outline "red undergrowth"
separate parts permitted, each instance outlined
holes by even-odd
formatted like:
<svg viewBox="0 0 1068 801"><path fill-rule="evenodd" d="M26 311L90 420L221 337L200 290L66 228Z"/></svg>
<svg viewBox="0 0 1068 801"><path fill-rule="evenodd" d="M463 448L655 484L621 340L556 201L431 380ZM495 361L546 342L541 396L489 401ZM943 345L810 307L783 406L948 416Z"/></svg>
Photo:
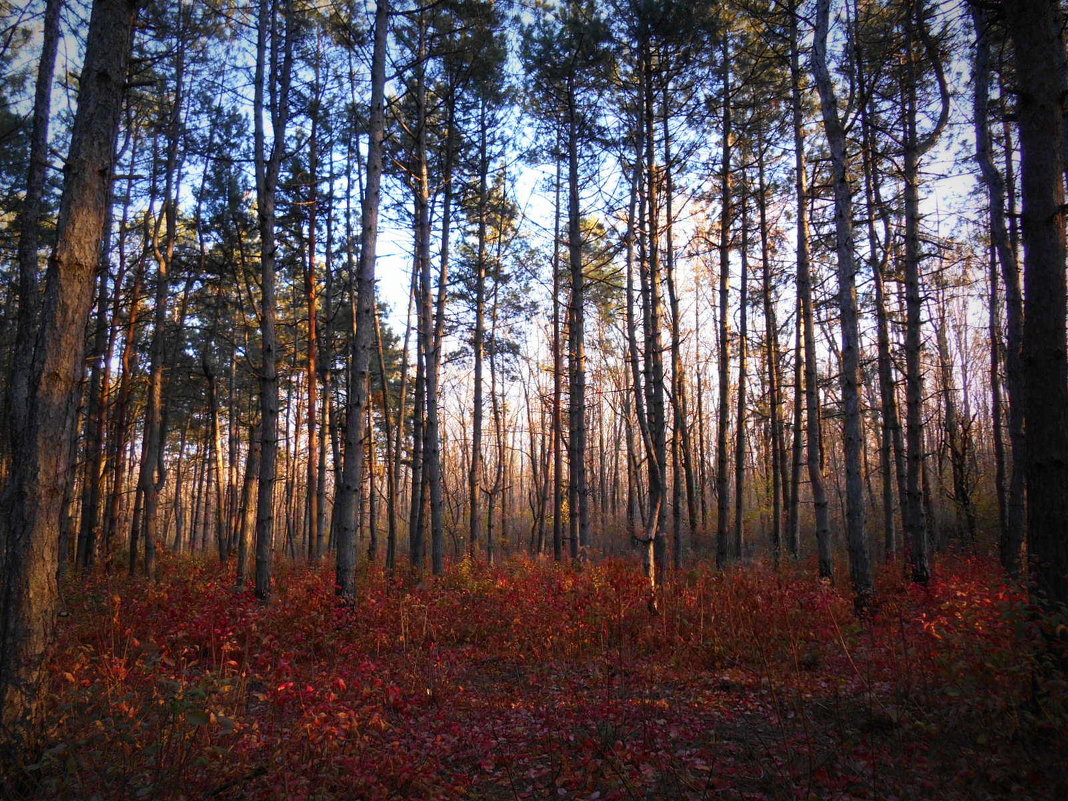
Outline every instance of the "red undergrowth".
<svg viewBox="0 0 1068 801"><path fill-rule="evenodd" d="M659 616L649 616L643 579L636 565L615 560L573 568L522 559L497 567L459 563L445 576L409 588L390 583L378 571L364 577L356 608L341 607L331 594L328 568L280 567L275 597L267 607L231 589L231 574L209 561L170 558L164 562L159 583L100 576L67 585L59 644L50 662L44 754L22 769L18 787L38 798L76 799L946 799L1066 797L1064 687L1048 681L1035 693L1034 637L1021 592L1005 585L994 565L978 558L946 560L929 588L910 587L895 569L881 580L878 613L858 623L846 594L793 568L779 573L758 564L721 574L701 567L665 585Z"/></svg>

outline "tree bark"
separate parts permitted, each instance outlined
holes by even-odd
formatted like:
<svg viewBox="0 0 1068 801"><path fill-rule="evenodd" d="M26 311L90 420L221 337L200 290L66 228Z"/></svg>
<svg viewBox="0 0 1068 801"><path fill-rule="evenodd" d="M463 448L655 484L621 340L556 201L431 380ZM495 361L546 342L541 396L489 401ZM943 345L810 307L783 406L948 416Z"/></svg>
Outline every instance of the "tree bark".
<svg viewBox="0 0 1068 801"><path fill-rule="evenodd" d="M723 103L720 176L719 265L718 417L716 459L717 531L717 567L725 567L731 557L729 533L730 491L728 460L728 440L730 397L729 375L730 339L729 295L730 269L731 187L732 131L731 114L730 51L726 35L722 45L722 81Z"/></svg>
<svg viewBox="0 0 1068 801"><path fill-rule="evenodd" d="M828 68L827 52L830 0L817 0L813 63L825 131L831 156L834 193L836 250L839 288L838 301L841 330L841 387L843 411L843 436L845 443L846 501L846 536L857 612L865 612L872 603L873 581L867 536L865 529L862 465L863 433L859 393L859 330L855 281L857 268L854 250L852 212L852 192L849 182L845 132L839 115L836 95Z"/></svg>
<svg viewBox="0 0 1068 801"><path fill-rule="evenodd" d="M139 3L129 0L98 0L93 4L86 44L86 52L57 225L57 241L48 267L38 340L32 364L23 451L11 474L0 522L4 536L0 617L0 729L16 751L29 745L34 736L33 723L38 704L42 664L53 639L57 596L56 572L58 531L72 456L74 416L85 348L84 332L92 302L93 281L105 227L119 118L133 29Z"/></svg>
<svg viewBox="0 0 1068 801"><path fill-rule="evenodd" d="M571 558L578 558L582 550L589 547L589 495L585 460L587 447L586 410L585 295L585 280L582 251L579 180L579 134L577 114L577 98L572 77L568 86L568 124L567 129L568 161L568 250L571 290L568 313L569 429L569 540Z"/></svg>
<svg viewBox="0 0 1068 801"><path fill-rule="evenodd" d="M33 362L39 311L38 261L39 257L39 233L49 158L48 147L52 92L63 0L46 0L42 29L42 45L36 78L25 196L18 222L18 243L17 252L19 305L16 326L15 354L7 394L9 437L12 457L18 458L27 444L23 438L27 432Z"/></svg>
<svg viewBox="0 0 1068 801"><path fill-rule="evenodd" d="M1019 134L1021 147L1022 207L1024 255L1024 325L1021 355L1024 369L1028 560L1038 602L1053 610L1068 603L1068 488L1068 364L1065 345L1066 329L1065 238L1062 132L1066 77L1062 69L1064 44L1061 35L1059 5L1052 0L1012 0L1004 6L1017 69Z"/></svg>
<svg viewBox="0 0 1068 801"><path fill-rule="evenodd" d="M823 473L821 422L812 289L808 207L809 199L806 167L803 108L804 102L801 89L800 54L800 36L797 23L797 7L791 12L791 100L795 163L796 231L797 290L800 298L804 356L804 384L806 419L806 458L815 518L815 535L818 552L818 570L820 578L830 578L833 574L833 565L828 516L828 504Z"/></svg>
<svg viewBox="0 0 1068 801"><path fill-rule="evenodd" d="M1011 576L1019 574L1026 519L1024 492L1025 465L1024 412L1024 379L1021 360L1023 325L1023 302L1017 253L1006 222L1006 181L994 159L989 122L990 38L991 15L980 1L969 2L976 38L976 46L973 68L974 103L973 108L976 157L989 202L989 232L1005 292L1006 337L1004 346L1005 384L1009 405L1007 414L1011 460L1006 492L999 492L999 500L1003 508L999 548L1002 565ZM1000 413L1000 388L992 384L996 411ZM991 310L996 315L996 280L991 289ZM996 338L992 330L992 348L997 349ZM998 487L1006 486L1002 478Z"/></svg>
<svg viewBox="0 0 1068 801"><path fill-rule="evenodd" d="M373 332L375 266L383 156L385 104L386 56L390 4L388 0L380 0L376 7L371 76L371 94L366 179L362 204L359 265L355 290L357 294L357 330L353 345L349 382L349 396L346 414L345 447L342 481L337 493L334 512L335 538L338 550L336 573L337 593L345 603L355 603L356 536L355 517L356 498L362 483L364 464L362 449L365 413L368 400L369 358Z"/></svg>
<svg viewBox="0 0 1068 801"><path fill-rule="evenodd" d="M275 531L274 490L277 476L279 399L277 318L275 217L278 182L285 149L285 135L289 114L289 95L293 58L293 11L288 0L281 0L284 21L280 31L275 18L277 0L260 0L254 102L255 169L260 250L261 291L260 304L261 339L260 392L260 424L261 448L255 543L255 596L265 603L270 596ZM272 140L268 154L265 130L265 110L269 115L272 131ZM270 103L265 105L265 93L270 94Z"/></svg>
<svg viewBox="0 0 1068 801"><path fill-rule="evenodd" d="M748 371L748 317L749 247L748 184L742 188L740 223L741 227L739 297L738 355L734 462L735 498L732 556L739 560L744 554L744 534L746 458L746 414Z"/></svg>

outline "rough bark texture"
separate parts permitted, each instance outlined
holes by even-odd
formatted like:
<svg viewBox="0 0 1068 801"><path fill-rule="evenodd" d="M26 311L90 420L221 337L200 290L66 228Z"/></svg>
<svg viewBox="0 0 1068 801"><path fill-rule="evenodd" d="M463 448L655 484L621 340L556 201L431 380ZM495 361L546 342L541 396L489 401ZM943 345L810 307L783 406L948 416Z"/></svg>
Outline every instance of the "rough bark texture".
<svg viewBox="0 0 1068 801"><path fill-rule="evenodd" d="M254 107L255 162L260 255L261 288L260 305L261 337L260 392L260 425L261 447L255 542L255 594L262 602L270 597L274 539L274 491L277 475L279 398L276 278L275 273L276 248L275 233L276 196L285 143L291 70L293 61L292 34L292 10L286 2L283 10L284 22L280 31L275 18L274 0L260 0ZM268 80L272 85L269 113L272 130L272 140L269 155L265 139L265 94ZM270 76L266 74L268 61L272 67ZM275 37L268 43L269 34Z"/></svg>
<svg viewBox="0 0 1068 801"><path fill-rule="evenodd" d="M856 607L861 612L870 604L873 587L868 541L865 529L862 465L863 435L859 391L859 330L856 291L856 259L854 251L852 215L852 191L849 183L845 133L838 111L836 95L828 68L827 52L830 0L817 0L813 66L831 158L834 195L836 247L839 286L838 301L841 330L841 383L846 480L846 535Z"/></svg>
<svg viewBox="0 0 1068 801"><path fill-rule="evenodd" d="M43 660L52 640L57 598L56 572L58 531L72 454L72 430L78 385L83 371L84 337L105 223L123 89L138 3L130 0L97 0L92 9L77 111L73 126L57 229L57 243L49 263L40 327L33 361L23 450L10 479L0 520L5 539L2 595L0 599L0 741L19 748L31 740Z"/></svg>
<svg viewBox="0 0 1068 801"><path fill-rule="evenodd" d="M60 16L63 4L62 0L47 0L43 20L41 53L36 78L26 191L18 223L19 237L17 250L19 307L16 325L15 355L8 387L8 423L12 456L17 456L26 444L23 438L28 430L29 401L39 300L38 273L39 231L46 178L49 161L48 146L53 80L58 45Z"/></svg>
<svg viewBox="0 0 1068 801"><path fill-rule="evenodd" d="M1061 68L1063 53L1058 3L1051 0L1014 0L1004 4L1017 67L1019 132L1022 157L1021 161L1025 299L1022 361L1026 380L1024 390L1025 425L1027 440L1026 467L1028 553L1030 570L1040 601L1054 608L1068 602L1068 376L1066 336L1065 234L1062 132L1066 78Z"/></svg>
<svg viewBox="0 0 1068 801"><path fill-rule="evenodd" d="M365 188L362 205L359 264L356 284L357 298L357 329L353 347L349 388L350 396L346 413L345 449L341 485L338 489L334 512L337 550L336 581L338 595L347 603L355 603L356 581L356 499L362 483L364 464L362 449L368 396L370 349L373 338L375 262L377 242L380 193L383 163L386 51L390 5L388 0L380 0L376 8L374 43L372 59L369 134Z"/></svg>

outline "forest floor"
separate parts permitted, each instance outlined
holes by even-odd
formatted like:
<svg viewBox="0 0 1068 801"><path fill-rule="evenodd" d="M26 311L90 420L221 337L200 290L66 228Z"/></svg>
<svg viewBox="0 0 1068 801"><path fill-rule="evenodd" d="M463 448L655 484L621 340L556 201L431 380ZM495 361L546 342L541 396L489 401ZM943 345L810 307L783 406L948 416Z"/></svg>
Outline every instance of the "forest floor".
<svg viewBox="0 0 1068 801"><path fill-rule="evenodd" d="M805 569L751 566L724 573L700 568L667 584L656 616L649 609L638 565L615 561L571 567L521 560L495 567L460 563L444 577L405 588L376 573L362 576L358 606L344 609L332 598L330 568L280 567L274 599L267 607L232 589L232 573L207 560L165 558L157 585L118 576L67 582L57 650L50 659L43 755L21 769L21 794L34 798L121 799L629 799L1068 799L1068 689L1059 681L1036 680L1034 631L1020 591L1005 585L993 563L956 556L941 563L929 589L910 586L895 568L880 580L878 613L862 623L854 618L847 588L817 583Z"/></svg>

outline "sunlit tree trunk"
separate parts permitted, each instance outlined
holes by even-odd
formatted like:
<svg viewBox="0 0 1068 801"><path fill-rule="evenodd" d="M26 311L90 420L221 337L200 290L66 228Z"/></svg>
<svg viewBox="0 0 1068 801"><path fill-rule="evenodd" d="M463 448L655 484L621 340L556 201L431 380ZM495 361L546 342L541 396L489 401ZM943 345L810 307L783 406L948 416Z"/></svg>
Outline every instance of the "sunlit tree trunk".
<svg viewBox="0 0 1068 801"><path fill-rule="evenodd" d="M243 590L248 580L249 568L249 557L253 550L253 540L257 502L259 464L262 441L257 425L250 428L244 475L240 498L238 519L236 573L235 585L238 590Z"/></svg>
<svg viewBox="0 0 1068 801"><path fill-rule="evenodd" d="M349 382L349 395L346 418L344 464L341 485L337 491L334 514L337 555L336 582L339 596L347 603L355 603L356 535L356 498L362 483L364 462L362 450L365 410L368 400L369 358L373 332L375 266L383 156L386 56L390 3L386 0L380 0L376 8L371 75L371 94L366 176L362 206L359 265L356 278L357 306L357 330L352 352Z"/></svg>
<svg viewBox="0 0 1068 801"><path fill-rule="evenodd" d="M18 268L18 306L14 360L7 388L8 429L10 456L17 459L25 446L24 436L28 431L28 420L34 352L39 311L39 235L47 173L50 160L48 150L53 82L58 47L63 0L46 0L41 32L42 43L35 83L33 114L31 123L26 188L18 221L18 243L16 257Z"/></svg>
<svg viewBox="0 0 1068 801"><path fill-rule="evenodd" d="M93 299L93 277L97 269L105 225L119 118L133 29L139 3L128 0L96 0L91 13L78 102L67 159L64 188L57 221L57 238L46 276L37 347L33 358L22 452L13 467L0 517L4 540L0 605L0 725L17 751L37 738L32 724L39 705L43 659L53 638L58 590L56 580L58 530L72 455L77 388L83 372L84 333Z"/></svg>

